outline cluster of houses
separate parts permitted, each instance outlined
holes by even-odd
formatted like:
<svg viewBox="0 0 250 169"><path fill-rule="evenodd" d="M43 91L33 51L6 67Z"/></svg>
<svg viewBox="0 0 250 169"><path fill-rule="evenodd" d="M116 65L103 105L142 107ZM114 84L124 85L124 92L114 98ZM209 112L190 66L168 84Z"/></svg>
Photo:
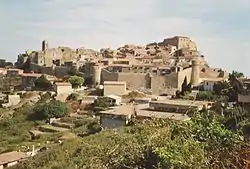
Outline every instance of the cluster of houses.
<svg viewBox="0 0 250 169"><path fill-rule="evenodd" d="M112 98L117 103L116 106L111 107L105 111L101 111L97 114L100 116L100 123L103 128L115 128L124 126L130 122L132 118L143 119L150 119L154 118L169 119L185 121L190 119L187 113L191 110L196 110L198 111L211 108L213 102L203 101L189 100L173 99L168 96L162 96L146 95L143 97L138 98L134 98L132 102L127 102L121 98L124 94L131 92L126 90L126 82L118 82L112 81L114 82L104 82L104 96Z"/></svg>

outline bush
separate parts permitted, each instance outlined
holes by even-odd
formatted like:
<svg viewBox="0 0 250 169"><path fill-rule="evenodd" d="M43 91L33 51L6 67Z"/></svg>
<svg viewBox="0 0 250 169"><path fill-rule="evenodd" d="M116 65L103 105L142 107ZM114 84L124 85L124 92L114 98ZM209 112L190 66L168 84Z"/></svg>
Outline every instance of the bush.
<svg viewBox="0 0 250 169"><path fill-rule="evenodd" d="M75 101L78 100L79 94L75 93L72 93L72 94L68 96L67 100L71 100Z"/></svg>
<svg viewBox="0 0 250 169"><path fill-rule="evenodd" d="M23 146L24 144L30 141L31 141L31 136L29 132L29 130L35 126L35 123L32 121L27 120L27 117L32 110L33 109L29 106L24 106L19 109L13 114L12 118L4 118L0 120L0 129L1 127L0 134L0 138L1 136L0 143L0 151L3 151L10 148L14 148L16 149L18 145L20 145L21 142Z"/></svg>
<svg viewBox="0 0 250 169"><path fill-rule="evenodd" d="M41 95L41 97L40 102L44 103L48 101L49 99L50 101L51 95L49 92L44 93L46 94Z"/></svg>
<svg viewBox="0 0 250 169"><path fill-rule="evenodd" d="M89 123L87 126L88 132L89 134L93 134L98 132L101 131L101 127L99 123L94 121L94 122Z"/></svg>
<svg viewBox="0 0 250 169"><path fill-rule="evenodd" d="M82 86L84 82L84 78L79 76L71 76L69 79L69 81L71 84L73 88L78 88Z"/></svg>
<svg viewBox="0 0 250 169"><path fill-rule="evenodd" d="M197 115L188 122L177 122L165 120L144 121L143 123L136 123L136 125L131 127L125 127L121 129L104 131L93 135L89 135L82 138L73 140L56 147L45 153L40 153L30 160L16 166L17 169L51 168L56 164L65 168L75 168L76 165L79 168L108 168L112 169L131 168L158 168L203 169L212 168L216 169L227 168L250 168L245 165L248 161L246 156L241 156L245 149L249 150L247 146L242 146L241 139L238 138L238 134L234 134L226 129L214 120L205 116ZM92 123L87 126L88 131L99 131L98 123ZM82 133L86 131L82 127Z"/></svg>
<svg viewBox="0 0 250 169"><path fill-rule="evenodd" d="M41 76L37 79L36 79L35 83L35 87L38 89L47 90L45 89L49 89L53 86L52 85L48 79L47 81L47 78L43 75Z"/></svg>
<svg viewBox="0 0 250 169"><path fill-rule="evenodd" d="M197 94L196 99L199 100L204 100L211 101L215 99L214 93L210 91L201 91Z"/></svg>
<svg viewBox="0 0 250 169"><path fill-rule="evenodd" d="M187 140L177 139L172 141L171 141L165 146L161 148L157 148L156 147L155 152L158 158L160 159L158 165L161 168L195 168L199 166L199 168L205 168L204 165L205 165L204 150L202 144L194 140Z"/></svg>
<svg viewBox="0 0 250 169"><path fill-rule="evenodd" d="M63 117L68 115L69 113L69 108L67 104L63 102L57 100L53 100L48 103L41 104L37 106L32 110L34 110L35 118L37 119L41 119L58 118Z"/></svg>
<svg viewBox="0 0 250 169"><path fill-rule="evenodd" d="M97 98L99 99L95 100L94 105L96 107L103 108L107 108L111 106L113 106L110 101L108 97L99 97Z"/></svg>

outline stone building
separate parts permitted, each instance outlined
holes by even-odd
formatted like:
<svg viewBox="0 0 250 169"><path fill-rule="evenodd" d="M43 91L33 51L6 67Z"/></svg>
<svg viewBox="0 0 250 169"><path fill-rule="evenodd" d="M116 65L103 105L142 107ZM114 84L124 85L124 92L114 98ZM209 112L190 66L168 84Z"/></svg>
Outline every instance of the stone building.
<svg viewBox="0 0 250 169"><path fill-rule="evenodd" d="M42 77L42 74L34 73L25 73L21 75L22 79L22 81L21 88L24 89L29 88L33 88L35 85L36 78L37 80L41 75Z"/></svg>
<svg viewBox="0 0 250 169"><path fill-rule="evenodd" d="M2 107L7 108L13 106L15 106L19 104L21 100L19 95L8 95L7 98L7 103L4 103L3 102Z"/></svg>
<svg viewBox="0 0 250 169"><path fill-rule="evenodd" d="M191 84L194 86L198 86L200 84L199 73L200 75L199 61L197 60L192 60L192 67L191 80Z"/></svg>
<svg viewBox="0 0 250 169"><path fill-rule="evenodd" d="M152 109L154 105L153 106L153 102L152 102L150 107L149 104L140 104L136 105L126 104L119 106L112 107L111 109L105 111L101 111L99 114L100 118L100 123L103 128L107 128L110 129L122 127L126 125L131 121L133 117L140 120L141 119L150 119L154 118L161 119L170 119L175 120L186 121L190 119L186 114L177 113L173 112L166 112L165 109L155 111ZM178 107L178 101L174 104ZM159 107L157 106L156 110Z"/></svg>
<svg viewBox="0 0 250 169"><path fill-rule="evenodd" d="M212 104L212 102L203 101L199 101L183 100L165 100L163 101L151 101L149 104L150 110L156 111L160 111L176 113L184 113L184 114L191 109L194 109L199 111L205 108L206 109L207 109L211 108Z"/></svg>
<svg viewBox="0 0 250 169"><path fill-rule="evenodd" d="M100 65L94 65L91 67L92 77L92 82L94 86L96 86L100 85L101 81L101 76L102 66Z"/></svg>
<svg viewBox="0 0 250 169"><path fill-rule="evenodd" d="M193 62L194 65L190 67L184 69L178 66L174 66L170 68L168 67L155 67L151 65L150 66L144 65L136 66L138 65L112 65L102 70L101 77L102 84L105 81L122 81L126 82L127 87L129 90L140 89L138 88L150 89L155 94L162 94L165 90L169 90L169 88L174 88L179 91L183 82L186 77L189 84L192 80L192 83L196 85L199 84L199 74L200 70L199 69L198 62Z"/></svg>
<svg viewBox="0 0 250 169"><path fill-rule="evenodd" d="M17 77L23 74L23 70L19 69L7 69L7 73L6 76L9 77Z"/></svg>
<svg viewBox="0 0 250 169"><path fill-rule="evenodd" d="M168 93L173 93L173 91L180 90L181 90L181 86L185 78L187 78L187 83L191 82L192 67L181 70L181 69L173 71L171 73L163 75L153 76L151 79L151 89L153 94L157 94L158 95Z"/></svg>
<svg viewBox="0 0 250 169"><path fill-rule="evenodd" d="M126 82L126 87L131 90L137 89L140 88L150 88L151 82L150 74L148 73L138 73L130 72L129 69L127 69L125 70L129 72L112 72L106 69L102 69L101 78L101 83L103 83L105 81L120 81ZM124 68L125 67L119 67L120 70Z"/></svg>
<svg viewBox="0 0 250 169"><path fill-rule="evenodd" d="M177 49L187 48L191 50L197 51L197 47L195 42L193 41L188 37L179 36L175 36L175 37L164 39L164 41L162 43L166 45L172 45L177 47Z"/></svg>
<svg viewBox="0 0 250 169"><path fill-rule="evenodd" d="M21 76L21 87L22 89L26 89L30 88L32 89L35 85L35 83L36 79L37 79L43 75L44 75L46 79L50 81L52 83L58 79L54 76L49 75L45 74L37 73L23 73Z"/></svg>
<svg viewBox="0 0 250 169"><path fill-rule="evenodd" d="M214 85L218 83L219 82L227 81L227 79L225 78L213 78L209 79L210 78L206 79L203 81L203 89L206 91L213 91L214 89Z"/></svg>
<svg viewBox="0 0 250 169"><path fill-rule="evenodd" d="M44 51L48 50L49 46L48 47L48 43L45 39L43 42L42 40L42 51Z"/></svg>
<svg viewBox="0 0 250 169"><path fill-rule="evenodd" d="M56 84L55 82L53 86L55 93L56 91L57 95L65 94L69 94L68 95L73 92L73 89L71 84L66 82L56 82Z"/></svg>
<svg viewBox="0 0 250 169"><path fill-rule="evenodd" d="M126 82L118 81L104 81L104 96L113 95L122 95L126 94Z"/></svg>

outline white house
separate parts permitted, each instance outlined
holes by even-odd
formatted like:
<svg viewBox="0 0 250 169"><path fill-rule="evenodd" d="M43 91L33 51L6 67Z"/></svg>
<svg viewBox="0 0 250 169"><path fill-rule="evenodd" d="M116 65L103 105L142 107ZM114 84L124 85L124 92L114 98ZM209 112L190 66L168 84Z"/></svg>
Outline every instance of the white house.
<svg viewBox="0 0 250 169"><path fill-rule="evenodd" d="M15 106L19 104L21 100L20 97L20 95L8 95L8 103L4 103L3 102L2 107L6 108L11 106Z"/></svg>
<svg viewBox="0 0 250 169"><path fill-rule="evenodd" d="M113 129L114 128L118 128L127 125L130 120L132 115L134 111L134 109L132 105L124 105L120 106L116 106L108 110L99 112L100 119L100 123L103 128Z"/></svg>
<svg viewBox="0 0 250 169"><path fill-rule="evenodd" d="M56 95L65 94L69 94L73 92L72 85L70 83L64 82L57 82L53 85L54 91L58 94Z"/></svg>
<svg viewBox="0 0 250 169"><path fill-rule="evenodd" d="M214 85L219 82L225 81L225 79L223 78L216 78L212 79L207 79L203 81L203 87L205 91L213 91L214 89Z"/></svg>

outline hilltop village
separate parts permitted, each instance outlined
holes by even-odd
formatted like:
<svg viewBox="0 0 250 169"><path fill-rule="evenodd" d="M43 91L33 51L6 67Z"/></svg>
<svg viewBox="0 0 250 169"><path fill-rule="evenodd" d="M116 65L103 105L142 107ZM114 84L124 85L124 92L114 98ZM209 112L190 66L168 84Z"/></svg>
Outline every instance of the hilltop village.
<svg viewBox="0 0 250 169"><path fill-rule="evenodd" d="M39 121L35 125L30 123L22 132L26 133L23 143L16 143L12 145L12 151L8 152L1 142L0 168L10 167L37 155L43 150L61 143L67 140L69 135L74 139L107 130L116 130L137 121L142 121L150 119L168 119L176 121L189 121L193 116L195 111L207 111L214 108L215 98L207 96L203 98L201 93L205 94L214 92L220 95L227 91L223 84L229 84L234 77L221 68L215 68L208 63L205 56L201 54L195 42L188 37L174 36L159 42L150 43L144 46L132 45L125 45L116 49L104 48L99 51L84 48L72 49L68 47L51 48L48 41L42 41L40 51L28 50L18 56L15 64L6 63L5 60L0 60L0 84L1 94L0 99L2 108L1 119L14 119L19 116L16 112L28 112L32 115L32 122ZM230 96L230 103L227 108L231 107L235 102L250 103L250 96L242 91ZM238 74L234 82L239 82L237 86L247 89L249 80ZM84 127L84 132L79 132L79 127L90 122L94 122ZM40 140L45 137L54 137L55 142L51 143L50 139ZM27 148L20 148L21 144L28 144ZM79 120L89 121L79 125ZM56 133L62 136L55 139ZM30 139L26 139L27 134Z"/></svg>
<svg viewBox="0 0 250 169"><path fill-rule="evenodd" d="M172 38L164 39L163 42L147 44L146 46L126 45L115 50L109 49L102 49L99 51L81 48L74 50L67 47L49 48L48 42L44 41L42 42L41 51L28 51L24 54L19 55L16 64L16 68L25 70L21 76L38 76L43 74L54 78L61 79L72 74L78 74L85 78L85 86L97 87L104 84L105 81L122 82L126 82L126 89L131 90L144 90L150 93L158 95L176 90L180 90L181 85L186 77L188 83L192 82L192 85L196 86L205 81L217 81L227 79L228 75L224 70L210 67L206 61L204 56L200 54L195 43L190 38L177 36ZM27 88L29 83L22 84L22 89ZM10 69L6 72L15 71Z"/></svg>

